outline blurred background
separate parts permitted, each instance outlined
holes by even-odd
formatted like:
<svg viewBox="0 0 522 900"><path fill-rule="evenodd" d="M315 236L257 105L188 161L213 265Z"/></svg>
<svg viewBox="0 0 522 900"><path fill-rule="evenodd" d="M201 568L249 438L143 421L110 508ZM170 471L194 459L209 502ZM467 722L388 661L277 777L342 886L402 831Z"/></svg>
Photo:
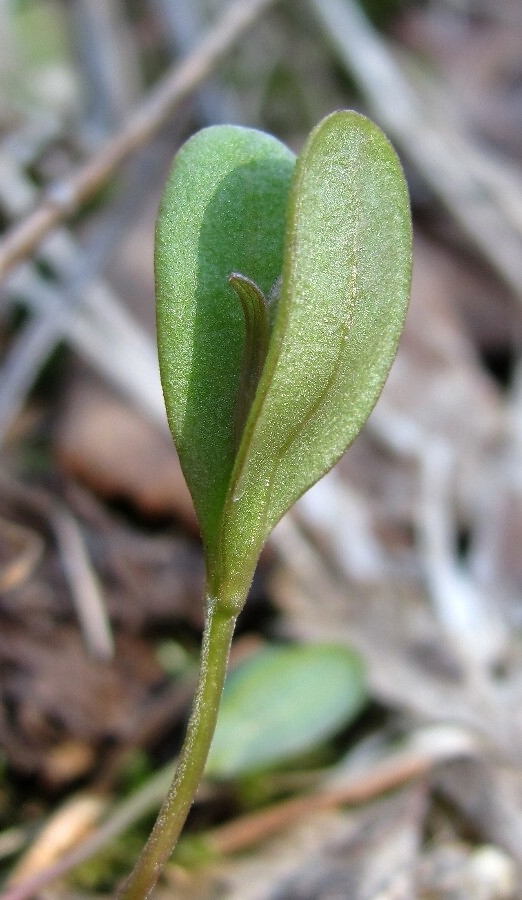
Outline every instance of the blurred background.
<svg viewBox="0 0 522 900"><path fill-rule="evenodd" d="M522 306L522 6L519 0L115 0L0 0L0 861L5 899L110 897L133 863L168 784L194 685L201 629L203 565L195 517L167 428L158 376L154 331L153 234L158 201L173 155L188 135L210 123L233 122L270 131L298 152L312 126L334 108L355 108L372 117L389 135L404 165L411 193L415 233L413 294L405 332L388 384L363 433L335 469L279 524L264 553L233 649L234 689L226 693L219 742L180 849L154 897L270 899L522 898Z"/></svg>

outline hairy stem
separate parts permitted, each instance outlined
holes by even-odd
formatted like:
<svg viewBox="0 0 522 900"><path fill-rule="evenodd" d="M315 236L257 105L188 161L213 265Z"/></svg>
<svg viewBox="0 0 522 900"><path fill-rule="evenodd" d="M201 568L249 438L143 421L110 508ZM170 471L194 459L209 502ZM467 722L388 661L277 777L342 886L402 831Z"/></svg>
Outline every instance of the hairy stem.
<svg viewBox="0 0 522 900"><path fill-rule="evenodd" d="M226 674L229 652L237 617L224 610L218 600L207 596L205 629L203 637L199 678L185 739L172 785L160 811L154 827L135 867L119 894L119 900L144 900L148 897L172 852L185 822L202 776L215 728L220 701Z"/></svg>

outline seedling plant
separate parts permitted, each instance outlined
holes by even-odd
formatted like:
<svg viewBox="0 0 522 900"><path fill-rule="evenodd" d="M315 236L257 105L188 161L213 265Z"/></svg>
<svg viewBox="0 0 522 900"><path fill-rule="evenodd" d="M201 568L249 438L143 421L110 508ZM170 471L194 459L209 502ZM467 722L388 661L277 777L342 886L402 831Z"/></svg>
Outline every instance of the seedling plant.
<svg viewBox="0 0 522 900"><path fill-rule="evenodd" d="M390 143L374 123L354 111L338 111L327 117L312 132L298 158L277 139L259 131L235 126L210 126L189 139L174 158L157 219L155 256L159 361L168 420L199 521L206 562L205 619L199 679L187 731L174 780L143 853L119 896L125 900L141 900L149 895L180 834L204 770L216 723L236 619L243 608L261 551L273 527L298 498L333 466L361 429L379 396L395 355L407 308L411 270L411 227L407 189L401 166Z"/></svg>

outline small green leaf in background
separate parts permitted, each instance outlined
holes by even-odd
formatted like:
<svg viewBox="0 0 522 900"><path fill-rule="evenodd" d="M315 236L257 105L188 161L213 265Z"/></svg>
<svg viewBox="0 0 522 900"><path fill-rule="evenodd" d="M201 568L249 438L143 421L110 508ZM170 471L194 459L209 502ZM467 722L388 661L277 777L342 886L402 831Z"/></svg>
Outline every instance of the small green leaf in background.
<svg viewBox="0 0 522 900"><path fill-rule="evenodd" d="M206 775L216 778L228 778L277 764L311 749L349 724L355 719L367 702L367 690L363 663L358 654L343 645L314 644L273 646L263 649L234 669L227 678L216 729L206 769Z"/></svg>

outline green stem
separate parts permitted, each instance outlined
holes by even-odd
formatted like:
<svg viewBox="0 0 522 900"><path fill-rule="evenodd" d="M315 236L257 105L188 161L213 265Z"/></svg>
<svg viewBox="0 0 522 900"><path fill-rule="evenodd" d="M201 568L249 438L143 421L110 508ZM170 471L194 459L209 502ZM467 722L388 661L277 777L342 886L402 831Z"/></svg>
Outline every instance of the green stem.
<svg viewBox="0 0 522 900"><path fill-rule="evenodd" d="M172 785L160 811L154 827L135 867L118 896L120 900L147 900L172 852L185 822L202 776L215 728L219 706L226 674L230 647L237 617L224 610L219 601L207 596L205 629L203 635L199 678L185 739Z"/></svg>

